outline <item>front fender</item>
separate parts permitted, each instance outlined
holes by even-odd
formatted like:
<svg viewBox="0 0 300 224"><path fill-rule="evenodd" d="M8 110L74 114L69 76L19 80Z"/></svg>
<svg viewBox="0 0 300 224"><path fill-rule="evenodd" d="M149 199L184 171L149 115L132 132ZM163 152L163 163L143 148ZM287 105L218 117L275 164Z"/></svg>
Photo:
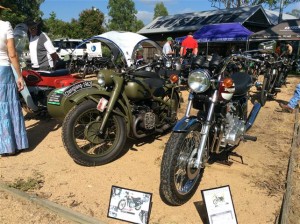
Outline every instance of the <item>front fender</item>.
<svg viewBox="0 0 300 224"><path fill-rule="evenodd" d="M64 118L67 114L74 106L79 104L86 100L91 100L97 103L99 102L100 98L104 97L109 98L110 98L111 94L103 89L103 90L99 89L95 87L91 87L93 88L83 89L78 91L70 96L65 96L63 92L59 89L54 90L49 94L47 104L47 108L50 115L55 118L61 120L65 119ZM122 112L123 110L127 116L128 114L128 110L126 105L119 100L118 103L122 108Z"/></svg>
<svg viewBox="0 0 300 224"><path fill-rule="evenodd" d="M192 116L188 117L185 116L177 122L173 129L173 132L185 132L189 131L189 129L192 125L196 123L200 123L200 122L197 118L196 116Z"/></svg>

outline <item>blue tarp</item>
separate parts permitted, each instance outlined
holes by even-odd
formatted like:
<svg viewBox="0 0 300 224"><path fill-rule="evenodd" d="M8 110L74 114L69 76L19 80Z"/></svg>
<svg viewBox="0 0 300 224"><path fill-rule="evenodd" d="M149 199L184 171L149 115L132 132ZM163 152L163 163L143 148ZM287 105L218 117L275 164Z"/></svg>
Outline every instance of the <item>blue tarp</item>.
<svg viewBox="0 0 300 224"><path fill-rule="evenodd" d="M247 41L249 36L254 33L243 26L239 23L223 23L221 24L215 24L205 25L198 30L193 34L193 37L199 42L220 42L239 41ZM182 37L181 37L174 39L177 41L182 42L182 41L186 36Z"/></svg>

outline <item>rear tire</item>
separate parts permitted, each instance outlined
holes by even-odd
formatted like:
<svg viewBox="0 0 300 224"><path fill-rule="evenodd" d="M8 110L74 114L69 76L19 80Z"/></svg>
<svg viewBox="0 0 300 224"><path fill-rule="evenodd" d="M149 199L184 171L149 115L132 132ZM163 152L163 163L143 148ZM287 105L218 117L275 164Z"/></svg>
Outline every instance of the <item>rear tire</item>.
<svg viewBox="0 0 300 224"><path fill-rule="evenodd" d="M62 139L66 150L73 159L76 162L81 165L88 166L94 166L106 164L114 160L120 153L122 151L126 141L126 127L124 119L121 117L112 113L108 120L103 134L99 134L98 132L104 113L102 113L96 109L97 104L92 101L85 101L71 109L65 118L62 127Z"/></svg>

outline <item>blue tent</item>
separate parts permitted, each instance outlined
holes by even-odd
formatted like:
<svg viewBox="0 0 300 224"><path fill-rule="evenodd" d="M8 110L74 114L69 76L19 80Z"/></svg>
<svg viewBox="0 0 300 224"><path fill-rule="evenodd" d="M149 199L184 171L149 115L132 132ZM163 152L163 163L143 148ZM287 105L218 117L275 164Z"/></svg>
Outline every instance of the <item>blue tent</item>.
<svg viewBox="0 0 300 224"><path fill-rule="evenodd" d="M249 36L254 33L253 32L249 30L239 23L223 23L219 24L213 24L205 25L198 30L193 34L193 37L199 42L218 42L247 41ZM186 36L182 37L181 37L174 39L177 41L182 42L182 41Z"/></svg>

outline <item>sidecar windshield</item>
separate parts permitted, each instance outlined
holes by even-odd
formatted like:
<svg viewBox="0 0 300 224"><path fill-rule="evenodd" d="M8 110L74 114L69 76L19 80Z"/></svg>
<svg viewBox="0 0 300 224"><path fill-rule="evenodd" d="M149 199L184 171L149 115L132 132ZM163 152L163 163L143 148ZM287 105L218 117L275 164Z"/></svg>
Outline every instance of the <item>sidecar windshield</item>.
<svg viewBox="0 0 300 224"><path fill-rule="evenodd" d="M28 44L28 39L27 32L28 28L25 23L17 24L13 31L14 35L15 44L16 50L20 58L21 57L22 57L26 44Z"/></svg>

